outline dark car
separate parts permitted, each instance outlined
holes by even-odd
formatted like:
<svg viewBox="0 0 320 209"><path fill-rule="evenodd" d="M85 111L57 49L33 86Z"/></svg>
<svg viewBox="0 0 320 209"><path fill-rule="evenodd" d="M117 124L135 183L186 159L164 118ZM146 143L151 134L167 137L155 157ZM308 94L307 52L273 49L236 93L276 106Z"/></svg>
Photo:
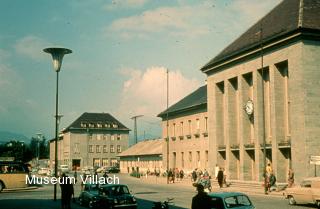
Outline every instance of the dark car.
<svg viewBox="0 0 320 209"><path fill-rule="evenodd" d="M213 209L225 209L229 208L244 209L253 209L255 208L250 200L248 196L242 193L236 192L218 192L216 193L209 193L208 195L211 197L213 205Z"/></svg>
<svg viewBox="0 0 320 209"><path fill-rule="evenodd" d="M97 207L106 209L117 208L126 208L135 209L137 208L137 204L136 200L132 194L130 192L127 186L122 184L111 184L107 185L104 185L99 188L99 195L96 200L97 204L96 203Z"/></svg>
<svg viewBox="0 0 320 209"><path fill-rule="evenodd" d="M106 168L105 172L108 173L119 173L120 171L121 170L117 167L110 167Z"/></svg>
<svg viewBox="0 0 320 209"><path fill-rule="evenodd" d="M86 184L84 185L84 189L81 193L79 197L79 204L81 205L85 205L89 207L90 208L94 208L96 207L97 197L99 194L99 185L97 184Z"/></svg>

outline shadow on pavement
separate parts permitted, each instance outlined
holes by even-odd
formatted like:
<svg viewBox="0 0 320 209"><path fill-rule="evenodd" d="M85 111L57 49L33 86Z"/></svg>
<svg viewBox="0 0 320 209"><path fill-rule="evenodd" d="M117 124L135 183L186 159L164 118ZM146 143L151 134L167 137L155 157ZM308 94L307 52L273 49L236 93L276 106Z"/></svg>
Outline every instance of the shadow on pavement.
<svg viewBox="0 0 320 209"><path fill-rule="evenodd" d="M138 205L138 209L152 209L152 208L154 204L152 204L156 201L153 201L137 198ZM173 199L173 204L171 204L169 205L169 209L187 209L182 207L176 206L174 205L174 201ZM165 201L165 200L166 199L162 200Z"/></svg>
<svg viewBox="0 0 320 209"><path fill-rule="evenodd" d="M5 200L0 200L0 208L3 209L60 209L61 207L61 200L59 199L56 200L58 201L54 201L51 199L3 199ZM84 209L84 207L82 207L76 203L71 203L71 209Z"/></svg>

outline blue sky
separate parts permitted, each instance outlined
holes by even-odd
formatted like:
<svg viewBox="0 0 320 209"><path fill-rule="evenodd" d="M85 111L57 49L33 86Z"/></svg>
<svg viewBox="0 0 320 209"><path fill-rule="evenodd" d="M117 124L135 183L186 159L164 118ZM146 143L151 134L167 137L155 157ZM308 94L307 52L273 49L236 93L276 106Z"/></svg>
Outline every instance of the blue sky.
<svg viewBox="0 0 320 209"><path fill-rule="evenodd" d="M138 131L140 136L154 137L161 136L160 119L155 116L166 108L166 68L170 69L170 104L174 103L205 83L206 76L198 70L243 32L280 2L280 0L259 1L255 0L106 0L54 0L30 0L26 1L14 0L1 0L0 8L0 131L16 132L31 137L41 132L48 138L54 137L55 91L55 73L52 69L51 56L42 52L45 47L62 46L72 49L73 53L64 57L60 74L59 111L63 116L60 127L66 127L84 112L109 112L133 130L133 122L130 118L141 113L144 117L138 119Z"/></svg>

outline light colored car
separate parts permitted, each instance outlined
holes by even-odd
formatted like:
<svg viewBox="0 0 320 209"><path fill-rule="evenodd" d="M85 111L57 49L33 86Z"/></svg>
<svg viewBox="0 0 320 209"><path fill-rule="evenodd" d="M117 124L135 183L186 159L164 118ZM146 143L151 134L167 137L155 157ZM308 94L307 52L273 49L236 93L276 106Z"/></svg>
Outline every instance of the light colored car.
<svg viewBox="0 0 320 209"><path fill-rule="evenodd" d="M59 169L62 173L68 173L69 172L69 168L68 165L61 165L60 164Z"/></svg>
<svg viewBox="0 0 320 209"><path fill-rule="evenodd" d="M213 192L215 193L210 193L208 194L211 198L213 206L212 208L215 209L225 209L229 208L240 209L253 209L255 208L247 195L243 193L237 192Z"/></svg>
<svg viewBox="0 0 320 209"><path fill-rule="evenodd" d="M51 170L48 168L39 168L38 172L36 172L40 175L46 175L50 176L51 174Z"/></svg>
<svg viewBox="0 0 320 209"><path fill-rule="evenodd" d="M314 177L310 178L307 178L302 181L300 185L295 187L289 188L286 189L284 193L285 198L288 199L290 205L293 205L297 203L300 204L307 204L311 203L312 204L316 204L320 209L320 177Z"/></svg>

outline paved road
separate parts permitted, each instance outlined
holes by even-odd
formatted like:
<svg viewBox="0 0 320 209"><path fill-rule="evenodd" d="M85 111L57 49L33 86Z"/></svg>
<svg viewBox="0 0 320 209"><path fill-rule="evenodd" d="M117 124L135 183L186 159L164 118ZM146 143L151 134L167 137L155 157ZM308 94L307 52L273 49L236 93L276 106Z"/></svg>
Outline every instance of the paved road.
<svg viewBox="0 0 320 209"><path fill-rule="evenodd" d="M157 201L162 201L169 197L174 199L174 206L169 207L172 209L181 209L190 208L192 198L196 193L194 188L190 186L175 184L165 185L167 184L153 184L125 175L119 175L120 183L127 184L132 192L138 198L139 209L152 209L152 202ZM16 191L0 193L0 209L60 209L60 201L53 202L53 185L40 187L39 189L26 191ZM262 195L249 194L248 195L253 202L257 209L300 209L317 208L313 206L307 205L290 206L282 197L278 197ZM75 195L78 196L80 192L80 184L78 183L75 187ZM79 209L84 208L76 204L72 204L72 209ZM60 189L58 186L58 197L60 197Z"/></svg>

